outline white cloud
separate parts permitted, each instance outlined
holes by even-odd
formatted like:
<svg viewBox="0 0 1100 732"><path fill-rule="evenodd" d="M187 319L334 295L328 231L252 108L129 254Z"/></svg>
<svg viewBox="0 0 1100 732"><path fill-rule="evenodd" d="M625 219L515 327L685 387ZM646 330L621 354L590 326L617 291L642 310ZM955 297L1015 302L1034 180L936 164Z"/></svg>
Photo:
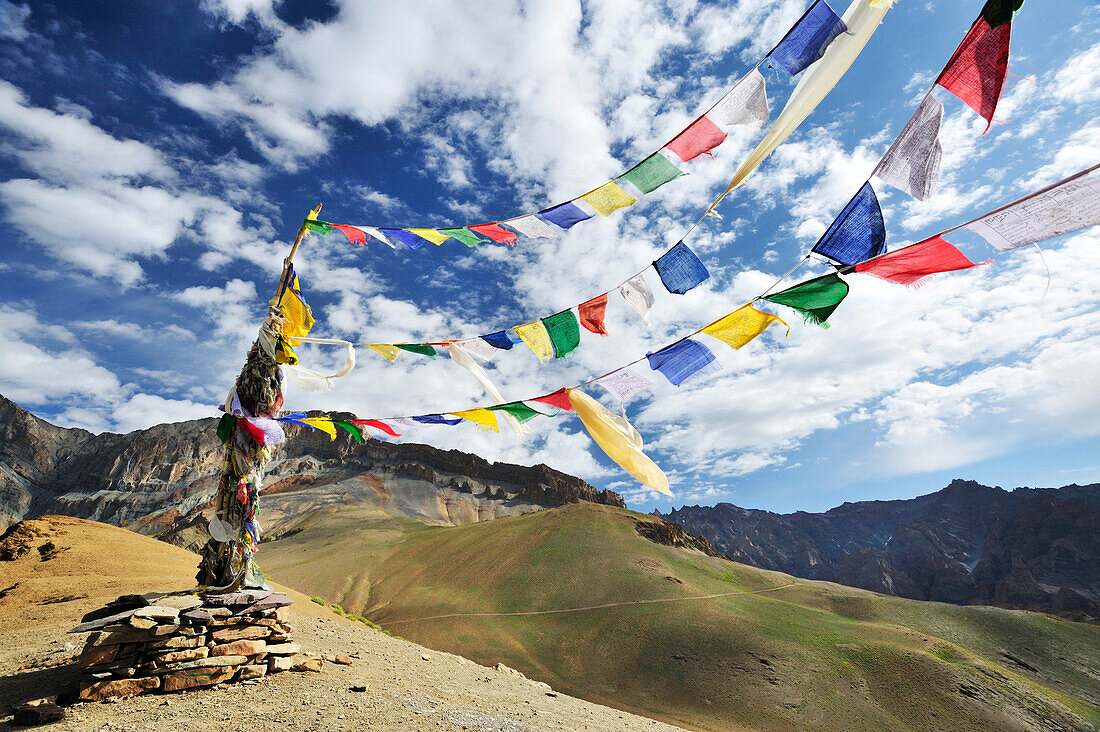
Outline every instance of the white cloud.
<svg viewBox="0 0 1100 732"><path fill-rule="evenodd" d="M1051 88L1055 98L1077 104L1083 104L1100 101L1100 43L1097 43L1083 53L1073 55L1055 74Z"/></svg>
<svg viewBox="0 0 1100 732"><path fill-rule="evenodd" d="M0 0L0 39L15 42L20 42L26 39L30 33L25 26L31 14L31 8L26 5L17 5L7 0Z"/></svg>

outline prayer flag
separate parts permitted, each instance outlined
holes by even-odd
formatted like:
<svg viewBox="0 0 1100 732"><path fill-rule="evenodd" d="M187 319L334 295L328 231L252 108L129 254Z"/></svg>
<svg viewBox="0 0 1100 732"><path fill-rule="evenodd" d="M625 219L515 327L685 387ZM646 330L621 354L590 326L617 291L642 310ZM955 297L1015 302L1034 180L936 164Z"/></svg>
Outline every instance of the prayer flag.
<svg viewBox="0 0 1100 732"><path fill-rule="evenodd" d="M536 321L515 327L515 331L521 339L536 355L540 361L555 355L552 342L545 326L541 320Z"/></svg>
<svg viewBox="0 0 1100 732"><path fill-rule="evenodd" d="M442 414L429 414L427 415L415 416L411 419L423 424L442 425L452 426L460 423L463 419L448 419Z"/></svg>
<svg viewBox="0 0 1100 732"><path fill-rule="evenodd" d="M704 328L702 332L723 342L735 349L739 349L762 333L774 322L778 322L788 327L789 335L789 325L784 321L773 314L757 310L750 303L716 321Z"/></svg>
<svg viewBox="0 0 1100 732"><path fill-rule="evenodd" d="M448 239L450 235L441 232L435 229L425 228L410 228L409 231L438 246Z"/></svg>
<svg viewBox="0 0 1100 732"><path fill-rule="evenodd" d="M551 226L534 214L513 218L502 223L513 229L524 236L530 238L556 238L558 234L557 230Z"/></svg>
<svg viewBox="0 0 1100 732"><path fill-rule="evenodd" d="M739 81L712 109L707 112L707 116L720 127L725 128L737 125L765 124L770 116L767 99L765 81L757 67L739 80Z"/></svg>
<svg viewBox="0 0 1100 732"><path fill-rule="evenodd" d="M338 224L330 224L332 228L340 230L348 239L350 243L361 245L365 245L367 237L365 232L354 226Z"/></svg>
<svg viewBox="0 0 1100 732"><path fill-rule="evenodd" d="M462 348L473 356L484 361L491 361L498 355L494 352L498 350L480 337L458 341L451 341L448 345L449 348L453 348L457 344Z"/></svg>
<svg viewBox="0 0 1100 732"><path fill-rule="evenodd" d="M921 201L935 193L939 182L942 150L938 137L944 109L941 103L929 93L879 163L873 174L886 183Z"/></svg>
<svg viewBox="0 0 1100 732"><path fill-rule="evenodd" d="M644 323L649 326L648 313L654 302L654 297L643 271L621 285L617 289L626 301L642 318Z"/></svg>
<svg viewBox="0 0 1100 732"><path fill-rule="evenodd" d="M364 231L367 235L380 241L388 246L392 249L396 249L396 245L377 228L364 226L359 226L357 227L353 227Z"/></svg>
<svg viewBox="0 0 1100 732"><path fill-rule="evenodd" d="M852 265L879 255L885 251L886 233L879 203L874 190L868 181L847 205L816 244L812 250L845 265Z"/></svg>
<svg viewBox="0 0 1100 732"><path fill-rule="evenodd" d="M580 342L579 325L576 315L569 309L548 317L541 320L552 343L555 357L562 358L577 348Z"/></svg>
<svg viewBox="0 0 1100 732"><path fill-rule="evenodd" d="M932 274L971 268L979 265L966 257L962 252L939 236L935 236L930 238L876 258L856 265L855 271L872 275L899 284L916 287L923 279ZM989 264L991 260L979 264Z"/></svg>
<svg viewBox="0 0 1100 732"><path fill-rule="evenodd" d="M216 429L216 433L221 443L226 443L232 434L232 428L237 422L237 418L230 414L223 414Z"/></svg>
<svg viewBox="0 0 1100 732"><path fill-rule="evenodd" d="M606 217L619 208L627 207L636 203L637 199L629 195L612 180L603 185L583 195L579 199L590 205L599 214Z"/></svg>
<svg viewBox="0 0 1100 732"><path fill-rule="evenodd" d="M314 418L304 418L299 421L317 429L329 435L331 440L335 440L336 436L336 429L331 420L327 418L318 417Z"/></svg>
<svg viewBox="0 0 1100 732"><path fill-rule="evenodd" d="M578 207L571 201L538 212L542 218L564 229L568 229L577 223L593 217Z"/></svg>
<svg viewBox="0 0 1100 732"><path fill-rule="evenodd" d="M1019 200L967 224L967 228L982 236L989 244L1002 251L1006 251L1057 236L1100 224L1100 181L1094 173L1074 176L1037 193Z"/></svg>
<svg viewBox="0 0 1100 732"><path fill-rule="evenodd" d="M325 238L335 227L327 222L307 218L303 223L308 232L316 233Z"/></svg>
<svg viewBox="0 0 1100 732"><path fill-rule="evenodd" d="M1011 22L1014 13L1022 7L1024 0L988 0L982 9L981 14L992 28Z"/></svg>
<svg viewBox="0 0 1100 732"><path fill-rule="evenodd" d="M594 380L590 383L598 385L621 402L628 396L638 391L652 387L654 382L638 374L628 367L625 367Z"/></svg>
<svg viewBox="0 0 1100 732"><path fill-rule="evenodd" d="M481 385L494 404L498 404L506 402L498 388L484 369L458 342L452 342L449 349L450 355L454 362L469 372ZM528 429L522 426L522 423L505 414L504 421L516 432L522 434L530 433Z"/></svg>
<svg viewBox="0 0 1100 732"><path fill-rule="evenodd" d="M991 125L1001 93L1008 66L1011 24L1007 22L992 28L983 16L979 16L935 83L953 93L987 121L986 133Z"/></svg>
<svg viewBox="0 0 1100 732"><path fill-rule="evenodd" d="M390 425L380 420L356 420L348 420L352 423L357 425L371 427L387 434L393 437L398 437L401 435L393 429Z"/></svg>
<svg viewBox="0 0 1100 732"><path fill-rule="evenodd" d="M719 145L725 140L727 133L717 126L705 113L697 119L668 143L664 148L673 152L685 162L692 160L702 154L708 152Z"/></svg>
<svg viewBox="0 0 1100 732"><path fill-rule="evenodd" d="M514 345L513 341L509 338L505 330L501 330L487 335L480 336L480 338L495 348L502 350L508 350L512 349Z"/></svg>
<svg viewBox="0 0 1100 732"><path fill-rule="evenodd" d="M510 415L522 424L542 414L521 402L512 402L488 407L486 408L490 411L502 411Z"/></svg>
<svg viewBox="0 0 1100 732"><path fill-rule="evenodd" d="M531 400L538 403L542 403L550 405L566 411L574 411L565 388L563 388L549 394L541 396Z"/></svg>
<svg viewBox="0 0 1100 732"><path fill-rule="evenodd" d="M590 396L576 389L569 389L567 396L590 436L609 458L644 485L667 495L671 495L667 477L661 470L643 451L642 437L628 420L610 412Z"/></svg>
<svg viewBox="0 0 1100 732"><path fill-rule="evenodd" d="M607 293L598 296L584 303L579 306L580 323L586 330L606 337L609 335L605 327L604 322L607 300Z"/></svg>
<svg viewBox="0 0 1100 732"><path fill-rule="evenodd" d="M281 334L289 342L292 347L300 344L294 338L307 336L315 322L310 307L301 294L299 281L292 264L287 271L286 286L280 299L279 304L284 321L281 328Z"/></svg>
<svg viewBox="0 0 1100 732"><path fill-rule="evenodd" d="M426 344L400 343L398 344L393 344L396 348L413 353L433 357L437 355L437 353L434 347Z"/></svg>
<svg viewBox="0 0 1100 732"><path fill-rule="evenodd" d="M849 29L824 0L818 0L806 12L796 25L792 27L768 57L792 75L796 75L823 56L825 51L835 38Z"/></svg>
<svg viewBox="0 0 1100 732"><path fill-rule="evenodd" d="M250 422L250 420L244 417L240 417L237 421L239 427L246 432L253 441L262 446L266 444L266 437L263 430Z"/></svg>
<svg viewBox="0 0 1100 732"><path fill-rule="evenodd" d="M403 433L415 430L420 429L422 425L411 418L405 417L399 417L397 418L390 418L378 421L384 422L394 428L395 430L400 429Z"/></svg>
<svg viewBox="0 0 1100 732"><path fill-rule="evenodd" d="M498 433L497 418L495 413L484 408L475 408L473 409L450 413L474 423L482 430L491 430Z"/></svg>
<svg viewBox="0 0 1100 732"><path fill-rule="evenodd" d="M332 422L352 436L353 439L358 443L362 443L365 441L362 433L355 424L350 423L349 421L337 420L333 419Z"/></svg>
<svg viewBox="0 0 1100 732"><path fill-rule="evenodd" d="M466 228L460 227L456 228L449 228L437 229L441 234L445 234L456 239L464 244L468 247L472 248L486 241L475 233Z"/></svg>
<svg viewBox="0 0 1100 732"><path fill-rule="evenodd" d="M485 236L497 242L505 243L514 246L517 240L516 234L501 228L497 223L488 223L467 227L472 231Z"/></svg>
<svg viewBox="0 0 1100 732"><path fill-rule="evenodd" d="M365 344L370 348L381 355L388 360L392 362L400 355L400 349L391 344Z"/></svg>
<svg viewBox="0 0 1100 732"><path fill-rule="evenodd" d="M388 237L400 242L413 249L419 249L422 245L422 239L416 234L404 229L383 228L379 229Z"/></svg>
<svg viewBox="0 0 1100 732"><path fill-rule="evenodd" d="M684 294L697 286L709 278L709 272L698 257L684 242L680 241L657 260L653 264L667 290L673 294Z"/></svg>
<svg viewBox="0 0 1100 732"><path fill-rule="evenodd" d="M659 151L651 155L633 167L617 179L631 183L637 190L644 194L648 194L662 185L685 174L671 162Z"/></svg>
<svg viewBox="0 0 1100 732"><path fill-rule="evenodd" d="M848 293L848 285L835 272L796 285L780 292L765 296L763 299L795 309L807 320L828 328L827 319L838 306Z"/></svg>
<svg viewBox="0 0 1100 732"><path fill-rule="evenodd" d="M710 365L715 359L713 353L703 344L690 339L684 339L653 353L646 354L651 369L661 372L672 384L678 386Z"/></svg>

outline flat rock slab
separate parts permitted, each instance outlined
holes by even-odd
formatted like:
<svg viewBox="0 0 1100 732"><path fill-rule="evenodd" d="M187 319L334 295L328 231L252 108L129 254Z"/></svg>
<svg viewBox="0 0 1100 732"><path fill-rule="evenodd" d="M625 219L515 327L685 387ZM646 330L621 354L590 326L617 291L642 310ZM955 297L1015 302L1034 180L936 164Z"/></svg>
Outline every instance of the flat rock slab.
<svg viewBox="0 0 1100 732"><path fill-rule="evenodd" d="M294 642L276 644L266 644L266 652L272 655L283 656L292 656L301 652L301 648L299 644Z"/></svg>
<svg viewBox="0 0 1100 732"><path fill-rule="evenodd" d="M142 630L126 626L111 626L88 638L88 646L116 645L126 643L144 643L152 640L156 637L148 630Z"/></svg>
<svg viewBox="0 0 1100 732"><path fill-rule="evenodd" d="M246 605L250 605L258 602L266 598L272 594L270 590L244 590L236 592L221 594L209 594L203 595L204 604L219 607Z"/></svg>
<svg viewBox="0 0 1100 732"><path fill-rule="evenodd" d="M204 646L198 648L169 651L155 657L154 660L159 663L173 663L183 661L190 661L205 658L210 655L210 650Z"/></svg>
<svg viewBox="0 0 1100 732"><path fill-rule="evenodd" d="M219 629L212 632L211 636L213 640L220 643L225 642L248 639L261 639L266 637L271 634L271 629L263 626L245 625L239 625Z"/></svg>
<svg viewBox="0 0 1100 732"><path fill-rule="evenodd" d="M158 670L158 673L171 673L179 671L196 669L200 668L223 667L233 667L243 665L250 660L247 656L233 655L223 655L225 656L211 657L182 662L169 665Z"/></svg>
<svg viewBox="0 0 1100 732"><path fill-rule="evenodd" d="M169 595L159 599L154 602L154 606L174 608L181 611L188 610L202 606L202 601L198 596L187 594L185 595Z"/></svg>
<svg viewBox="0 0 1100 732"><path fill-rule="evenodd" d="M201 608L196 608L181 612L180 619L189 623L205 625L213 621L213 617L211 613Z"/></svg>
<svg viewBox="0 0 1100 732"><path fill-rule="evenodd" d="M164 677L162 689L167 692L183 690L196 687L214 685L231 679L237 672L236 668L199 668L190 670L175 672Z"/></svg>
<svg viewBox="0 0 1100 732"><path fill-rule="evenodd" d="M290 670L294 664L294 659L290 656L269 656L268 668L270 673L273 673Z"/></svg>
<svg viewBox="0 0 1100 732"><path fill-rule="evenodd" d="M261 640L239 640L228 643L217 645L210 649L210 655L215 657L220 656L231 656L235 655L252 656L258 655L266 652L267 645L265 641Z"/></svg>
<svg viewBox="0 0 1100 732"><path fill-rule="evenodd" d="M78 663L81 668L109 663L115 660L120 647L119 645L106 645L102 646L90 646L84 649L79 658Z"/></svg>
<svg viewBox="0 0 1100 732"><path fill-rule="evenodd" d="M110 698L136 696L161 687L160 677L148 677L100 681L82 685L79 694L79 699L87 701L98 701Z"/></svg>
<svg viewBox="0 0 1100 732"><path fill-rule="evenodd" d="M146 618L156 620L170 620L175 621L178 617L180 612L178 608L158 605L152 605L139 608L133 612L132 617Z"/></svg>
<svg viewBox="0 0 1100 732"><path fill-rule="evenodd" d="M126 620L137 611L141 607L133 607L126 610L94 619L80 624L71 629L68 633L82 633L100 629L122 621ZM88 613L83 617L87 618L91 615L96 614L94 610L93 613Z"/></svg>
<svg viewBox="0 0 1100 732"><path fill-rule="evenodd" d="M265 676L268 670L266 664L253 664L251 665L246 665L241 668L239 679L242 681L261 678Z"/></svg>
<svg viewBox="0 0 1100 732"><path fill-rule="evenodd" d="M265 611L291 605L293 602L289 597L279 594L273 594L270 596L258 601L241 611L242 614L247 614Z"/></svg>

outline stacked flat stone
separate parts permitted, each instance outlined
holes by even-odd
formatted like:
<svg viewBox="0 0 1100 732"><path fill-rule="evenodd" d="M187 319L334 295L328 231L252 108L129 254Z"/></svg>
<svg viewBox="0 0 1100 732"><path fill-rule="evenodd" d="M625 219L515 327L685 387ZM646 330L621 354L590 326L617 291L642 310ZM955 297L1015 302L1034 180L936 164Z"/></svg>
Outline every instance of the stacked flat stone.
<svg viewBox="0 0 1100 732"><path fill-rule="evenodd" d="M78 662L82 672L79 699L90 701L155 692L170 692L225 683L248 681L286 670L321 671L322 659L304 654L290 636L291 627L287 624L289 597L264 590L246 590L223 594L168 594L126 595L84 617L84 622L69 632L91 632Z"/></svg>

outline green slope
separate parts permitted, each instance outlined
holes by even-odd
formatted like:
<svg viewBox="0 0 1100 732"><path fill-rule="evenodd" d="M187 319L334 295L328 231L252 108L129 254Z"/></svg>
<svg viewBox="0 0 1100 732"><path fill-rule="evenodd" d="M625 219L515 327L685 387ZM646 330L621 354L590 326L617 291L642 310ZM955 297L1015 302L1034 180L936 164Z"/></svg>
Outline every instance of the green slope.
<svg viewBox="0 0 1100 732"><path fill-rule="evenodd" d="M351 507L306 518L298 532L265 546L263 564L277 580L340 604L411 640L488 664L503 662L566 693L696 729L1080 729L1100 724L1100 628L1033 613L908 601L826 583L802 580L651 542L637 534L634 522L653 518L604 506L577 504L538 513L459 527L430 527ZM504 616L495 613L568 611Z"/></svg>

